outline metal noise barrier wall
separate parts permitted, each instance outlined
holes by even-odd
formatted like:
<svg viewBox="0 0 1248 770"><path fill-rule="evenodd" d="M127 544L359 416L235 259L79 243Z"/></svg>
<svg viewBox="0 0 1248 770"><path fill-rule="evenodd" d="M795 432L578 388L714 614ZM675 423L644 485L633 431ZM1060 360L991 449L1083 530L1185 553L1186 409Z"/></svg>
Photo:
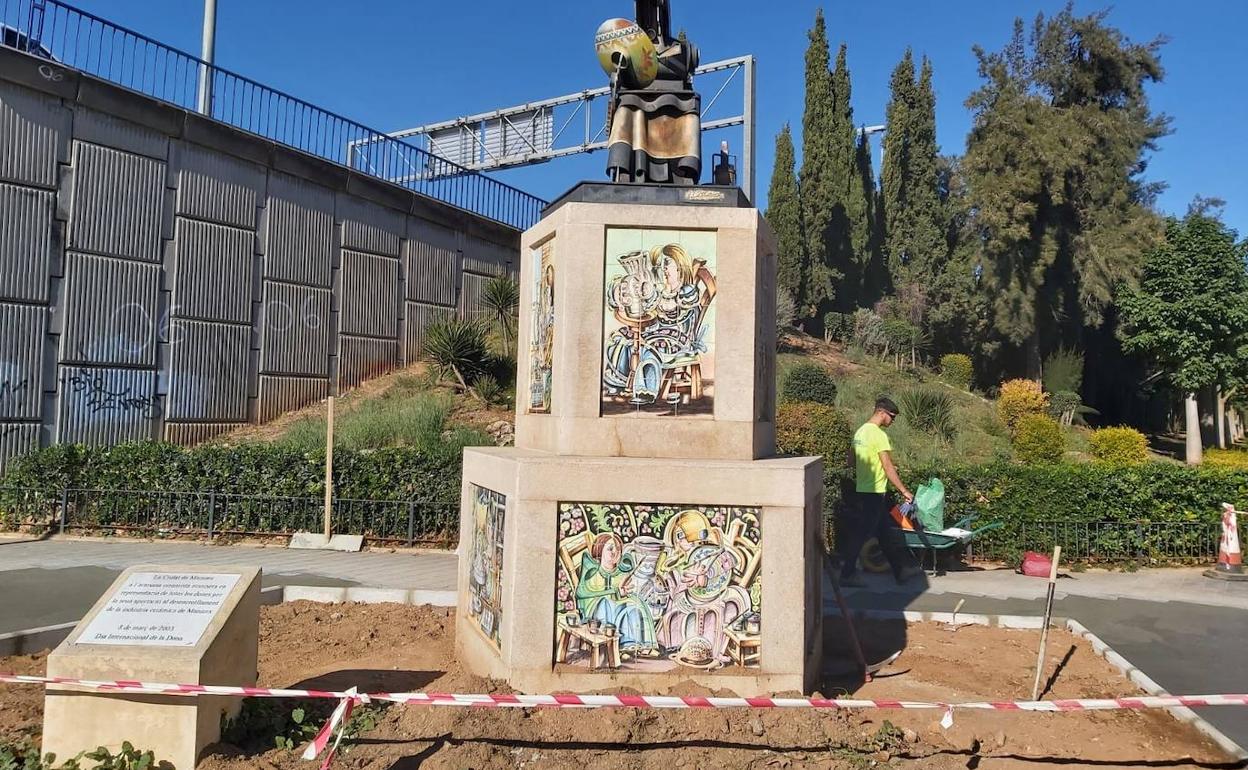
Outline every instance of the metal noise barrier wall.
<svg viewBox="0 0 1248 770"><path fill-rule="evenodd" d="M518 270L518 230L385 184L67 69L0 47L0 471L9 460L36 447L58 442L112 443L150 438L190 444L295 409L417 359L426 325L451 315L475 314L482 281Z"/></svg>

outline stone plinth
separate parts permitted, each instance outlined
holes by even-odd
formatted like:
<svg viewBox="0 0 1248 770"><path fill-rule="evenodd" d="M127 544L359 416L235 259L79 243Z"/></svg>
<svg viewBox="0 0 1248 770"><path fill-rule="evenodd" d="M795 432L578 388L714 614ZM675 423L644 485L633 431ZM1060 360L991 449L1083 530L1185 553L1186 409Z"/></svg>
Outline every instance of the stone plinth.
<svg viewBox="0 0 1248 770"><path fill-rule="evenodd" d="M686 679L748 695L813 689L821 646L822 465L818 458L777 458L753 461L567 457L513 447L465 450L456 649L461 661L478 674L506 680L522 691L536 693L629 687L649 692ZM667 552L667 580L674 586L689 567L675 564L679 537L670 522L690 510L707 517L707 556L729 568L725 584L666 590L665 609L654 614L685 633L657 633L662 658L610 661L611 641L587 633L585 616L579 627L567 629L568 601L575 603L576 585L598 560L591 555L596 532L615 531L628 546L642 542L661 558ZM679 664L671 658L692 635L721 647L712 652L733 661L722 665L686 655ZM566 664L555 660L562 637L573 634ZM651 535L640 534L628 518L658 522ZM634 609L625 601L599 612L629 615ZM634 577L631 594L641 593L643 580ZM620 633L626 622L617 624L615 647L622 648ZM646 550L633 547L634 568ZM716 621L731 628L721 636L714 627Z"/></svg>
<svg viewBox="0 0 1248 770"><path fill-rule="evenodd" d="M123 573L72 632L48 657L47 676L97 680L133 680L164 683L251 686L256 685L261 574L258 568L162 566L130 568ZM125 740L182 770L193 768L203 748L219 740L222 717L236 715L241 702L238 698L158 696L89 692L70 687L50 687L45 698L43 752L53 752L62 760L101 746L117 751ZM137 632L133 617L150 617L150 630ZM141 614L126 609L142 605ZM180 576L172 584L167 575ZM162 577L148 579L148 572Z"/></svg>
<svg viewBox="0 0 1248 770"><path fill-rule="evenodd" d="M582 184L548 208L545 218L523 235L515 447L464 451L457 640L459 658L473 671L533 693L627 687L650 692L687 680L749 696L814 687L821 649L822 465L820 458L775 458L775 250L771 231L738 191L714 188Z"/></svg>
<svg viewBox="0 0 1248 770"><path fill-rule="evenodd" d="M720 206L648 205L566 202L523 235L516 433L516 446L575 456L665 457L750 460L774 455L775 355L775 246L769 230L756 209ZM640 252L657 280L658 304L639 313L634 326L622 301L623 318L609 302L624 272L620 259ZM654 403L630 405L630 377L636 369L653 373ZM613 353L620 364L614 372L618 398L604 392L614 384L604 379L604 363ZM661 337L681 336L692 325L701 342L695 350ZM671 259L661 253L668 243L679 247L684 256ZM658 344L668 344L670 352L652 355ZM640 348L649 360L631 361Z"/></svg>

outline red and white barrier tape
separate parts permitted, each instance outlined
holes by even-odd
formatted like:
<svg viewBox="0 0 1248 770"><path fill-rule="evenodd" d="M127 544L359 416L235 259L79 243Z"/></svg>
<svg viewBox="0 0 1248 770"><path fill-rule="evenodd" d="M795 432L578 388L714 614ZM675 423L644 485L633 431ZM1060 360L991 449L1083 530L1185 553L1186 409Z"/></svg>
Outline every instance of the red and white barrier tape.
<svg viewBox="0 0 1248 770"><path fill-rule="evenodd" d="M336 732L337 736L321 768L328 768L354 705L377 701L414 705L498 708L601 708L606 707L680 709L771 708L943 710L942 726L950 727L954 710L1061 712L1108 710L1136 710L1183 707L1248 706L1248 694L1228 694L1181 696L1146 696L1103 699L1062 699L1043 701L983 701L955 703L867 699L613 695L556 694L552 695L415 693L358 693L355 688L345 691L302 690L154 683L131 681L97 681L0 673L0 683L74 686L98 691L185 696L213 695L270 698L334 699L340 701L332 716L304 753L304 759L315 759L329 746L329 738Z"/></svg>

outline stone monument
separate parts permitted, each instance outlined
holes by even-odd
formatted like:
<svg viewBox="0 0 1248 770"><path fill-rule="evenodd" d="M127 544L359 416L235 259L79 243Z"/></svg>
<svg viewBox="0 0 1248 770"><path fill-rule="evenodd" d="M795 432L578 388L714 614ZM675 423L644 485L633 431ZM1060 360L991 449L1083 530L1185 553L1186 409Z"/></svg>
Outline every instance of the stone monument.
<svg viewBox="0 0 1248 770"><path fill-rule="evenodd" d="M127 680L175 684L256 685L261 577L259 568L149 566L126 569L48 659L47 676L102 681ZM222 718L235 716L242 702L238 698L213 696L166 696L88 691L68 686L49 686L45 699L43 753L55 752L60 762L101 746L117 751L124 740L181 770L191 770L205 747L219 740Z"/></svg>
<svg viewBox="0 0 1248 770"><path fill-rule="evenodd" d="M557 200L522 238L520 324L515 447L465 449L462 486L457 648L461 661L477 674L503 679L526 693L629 687L651 692L686 679L747 695L814 688L821 654L822 466L819 458L775 457L775 243L765 221L736 187L696 186L685 147L699 147L699 136L663 156L668 184L582 183ZM670 39L668 2L638 2L638 24L612 19L599 30L599 55L617 89L622 81L644 91L651 53L674 50L687 62L692 45ZM615 144L619 119L649 133L688 129L680 107L659 92L654 110L644 109L649 93L633 94L634 112L625 92L613 113L609 177L624 178ZM656 169L656 156L647 152L646 169Z"/></svg>

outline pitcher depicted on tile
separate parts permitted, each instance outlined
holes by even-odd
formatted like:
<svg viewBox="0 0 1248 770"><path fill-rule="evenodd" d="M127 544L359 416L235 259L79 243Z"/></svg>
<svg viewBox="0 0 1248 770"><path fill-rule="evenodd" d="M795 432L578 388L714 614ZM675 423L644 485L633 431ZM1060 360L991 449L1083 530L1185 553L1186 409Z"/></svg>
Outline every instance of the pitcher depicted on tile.
<svg viewBox="0 0 1248 770"><path fill-rule="evenodd" d="M482 632L497 646L501 646L500 627L502 612L502 572L504 548L504 521L506 500L503 495L488 489L473 485L472 492L473 535L469 577L470 597L469 613L477 622Z"/></svg>
<svg viewBox="0 0 1248 770"><path fill-rule="evenodd" d="M714 232L609 228L606 237L607 262L605 275L604 350L601 414L605 416L635 415L686 417L710 417L713 413L714 383L714 341L716 281L716 236Z"/></svg>
<svg viewBox="0 0 1248 770"><path fill-rule="evenodd" d="M560 503L557 571L555 663L598 670L621 669L640 672L664 673L686 668L715 670L730 666L758 666L761 660L760 567L761 553L758 509L749 507Z"/></svg>

